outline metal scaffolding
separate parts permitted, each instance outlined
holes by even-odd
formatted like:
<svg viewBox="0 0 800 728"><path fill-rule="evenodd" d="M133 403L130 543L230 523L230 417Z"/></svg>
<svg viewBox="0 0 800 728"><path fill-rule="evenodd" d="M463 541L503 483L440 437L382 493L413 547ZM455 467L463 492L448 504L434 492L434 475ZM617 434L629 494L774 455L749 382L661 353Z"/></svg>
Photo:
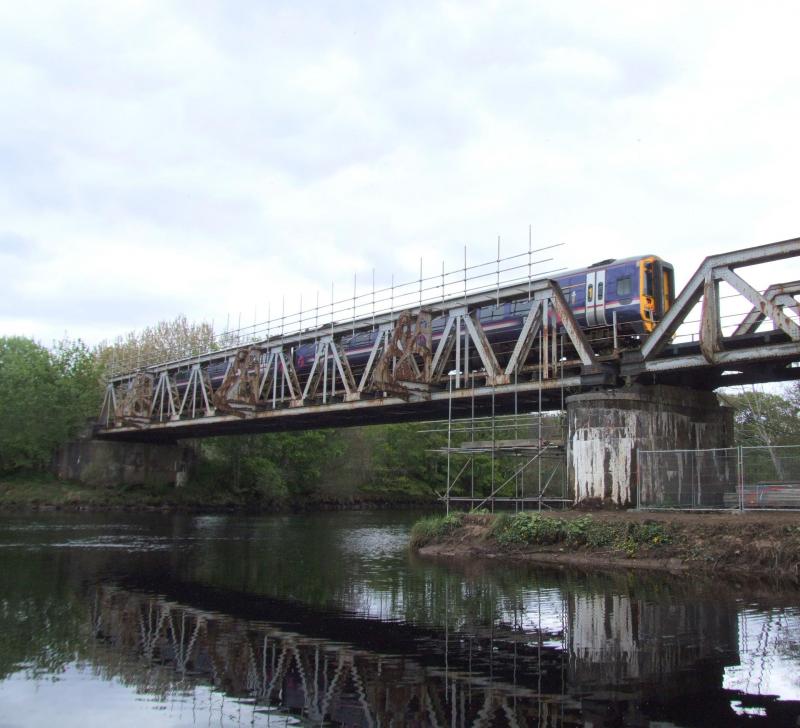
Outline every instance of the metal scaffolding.
<svg viewBox="0 0 800 728"><path fill-rule="evenodd" d="M513 506L515 511L559 507L573 502L567 490L566 445L567 435L563 385L559 410L543 411L541 395L536 410L520 413L518 404L515 400L513 414L505 415L496 414L492 395L491 415L477 417L473 399L469 418L453 418L452 407L448 408L446 425L440 421L419 432L446 434L446 445L433 451L447 460L446 490L440 496L448 514L452 505L460 504L474 510L489 508L493 513L496 505ZM540 345L539 380L545 370L542 361L544 347ZM563 334L560 342L553 342L553 350L563 352ZM461 372L450 371L450 385Z"/></svg>

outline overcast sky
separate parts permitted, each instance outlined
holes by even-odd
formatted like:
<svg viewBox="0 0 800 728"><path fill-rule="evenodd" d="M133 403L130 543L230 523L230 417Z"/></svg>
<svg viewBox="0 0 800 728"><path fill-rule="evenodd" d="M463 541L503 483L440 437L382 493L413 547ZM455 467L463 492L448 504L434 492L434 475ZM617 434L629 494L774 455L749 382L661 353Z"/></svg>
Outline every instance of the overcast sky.
<svg viewBox="0 0 800 728"><path fill-rule="evenodd" d="M330 295L330 285L352 292L353 274L367 287L375 267L378 284L417 276L421 255L426 273L460 265L466 244L470 261L494 258L499 234L504 254L525 250L531 223L534 246L562 242L558 264L576 267L604 258L651 252L674 262L682 284L706 254L800 235L797 172L800 167L800 69L796 37L800 16L797 3L599 2L212 2L44 1L0 4L0 334L25 334L47 343L66 334L93 342L184 313L191 319L263 318L285 298L287 310ZM800 277L800 270L783 264L782 281Z"/></svg>

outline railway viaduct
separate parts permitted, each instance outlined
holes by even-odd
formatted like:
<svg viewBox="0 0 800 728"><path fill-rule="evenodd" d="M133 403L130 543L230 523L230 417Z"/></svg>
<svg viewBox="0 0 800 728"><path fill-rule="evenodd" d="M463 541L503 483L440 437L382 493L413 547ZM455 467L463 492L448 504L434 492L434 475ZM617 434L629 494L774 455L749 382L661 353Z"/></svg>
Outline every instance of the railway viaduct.
<svg viewBox="0 0 800 728"><path fill-rule="evenodd" d="M416 304L404 305L399 291L392 290L391 305L378 306L373 288L371 311L354 295L351 308L332 306L327 320L320 324L318 308L313 321L281 317L280 331L233 342L212 351L112 371L93 436L137 454L131 468L182 439L215 435L385 423L566 408L569 427L567 449L570 482L576 499L597 498L630 505L634 497L635 452L640 449L725 447L732 444L732 416L713 393L719 387L800 379L800 281L774 282L760 291L746 280L752 266L800 258L800 238L708 256L691 277L668 312L647 336L632 336L612 322L588 330L580 326L555 280L533 276L530 251L526 262L507 268L524 274L501 284L499 260L495 285L470 286L465 264L462 291L455 295L443 272L440 283L425 288L421 277ZM522 300L532 302L512 339L498 340L478 314L481 308ZM311 366L298 367L293 351L313 343ZM357 364L344 351L360 335L367 344ZM433 317L445 320L442 334L432 337ZM730 319L731 301L740 302L739 318Z"/></svg>

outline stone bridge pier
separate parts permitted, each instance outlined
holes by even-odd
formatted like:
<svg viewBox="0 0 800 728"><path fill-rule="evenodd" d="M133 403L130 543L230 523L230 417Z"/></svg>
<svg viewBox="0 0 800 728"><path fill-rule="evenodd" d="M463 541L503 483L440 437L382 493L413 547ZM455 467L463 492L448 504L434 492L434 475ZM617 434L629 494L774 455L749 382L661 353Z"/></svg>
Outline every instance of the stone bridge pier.
<svg viewBox="0 0 800 728"><path fill-rule="evenodd" d="M637 449L650 450L699 449L731 447L733 443L733 410L722 405L713 392L663 385L637 385L629 388L578 394L566 399L569 430L567 452L568 478L572 485L575 504L599 503L623 507L636 505L637 479Z"/></svg>
<svg viewBox="0 0 800 728"><path fill-rule="evenodd" d="M189 471L195 459L195 451L190 445L178 443L168 444L105 441L92 439L88 436L68 443L61 447L55 456L53 465L56 476L60 479L74 480L88 485L106 487L150 485L172 485L179 487L186 484Z"/></svg>

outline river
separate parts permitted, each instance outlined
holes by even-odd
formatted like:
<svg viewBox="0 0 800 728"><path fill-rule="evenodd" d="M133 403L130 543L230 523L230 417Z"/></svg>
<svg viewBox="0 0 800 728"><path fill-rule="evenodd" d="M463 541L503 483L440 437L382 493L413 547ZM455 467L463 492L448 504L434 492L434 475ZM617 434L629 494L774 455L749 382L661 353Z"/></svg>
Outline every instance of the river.
<svg viewBox="0 0 800 728"><path fill-rule="evenodd" d="M357 511L265 516L101 513L47 513L0 516L0 728L16 727L333 725L338 726L677 726L800 725L800 599L797 594L652 574L603 574L484 563L444 564L420 560L407 551L408 532L418 513Z"/></svg>

